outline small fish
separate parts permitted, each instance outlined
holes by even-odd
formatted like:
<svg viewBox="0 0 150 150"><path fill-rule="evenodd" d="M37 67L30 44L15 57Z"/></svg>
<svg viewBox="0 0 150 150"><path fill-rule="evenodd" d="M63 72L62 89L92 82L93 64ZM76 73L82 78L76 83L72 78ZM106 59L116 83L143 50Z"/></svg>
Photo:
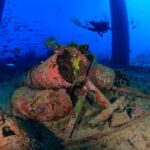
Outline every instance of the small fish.
<svg viewBox="0 0 150 150"><path fill-rule="evenodd" d="M132 20L129 22L133 25L135 22L136 21Z"/></svg>
<svg viewBox="0 0 150 150"><path fill-rule="evenodd" d="M7 53L11 51L12 50L3 50L3 53Z"/></svg>
<svg viewBox="0 0 150 150"><path fill-rule="evenodd" d="M6 66L11 68L15 67L15 64L11 63L10 64L6 64Z"/></svg>
<svg viewBox="0 0 150 150"><path fill-rule="evenodd" d="M3 45L3 48L8 48L8 45Z"/></svg>
<svg viewBox="0 0 150 150"><path fill-rule="evenodd" d="M133 28L131 29L134 29L138 27L135 25L131 27Z"/></svg>
<svg viewBox="0 0 150 150"><path fill-rule="evenodd" d="M33 29L30 29L27 31L32 32L33 32Z"/></svg>

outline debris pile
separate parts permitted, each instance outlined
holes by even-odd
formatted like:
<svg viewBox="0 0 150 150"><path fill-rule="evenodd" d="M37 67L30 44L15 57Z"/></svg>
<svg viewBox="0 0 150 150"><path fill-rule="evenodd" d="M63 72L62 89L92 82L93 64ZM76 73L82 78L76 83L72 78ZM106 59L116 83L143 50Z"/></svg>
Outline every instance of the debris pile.
<svg viewBox="0 0 150 150"><path fill-rule="evenodd" d="M9 116L5 114L1 114L0 119L0 149L3 150L14 150L18 149L25 150L31 150L31 142L28 136L20 127L17 123L17 122L14 118Z"/></svg>
<svg viewBox="0 0 150 150"><path fill-rule="evenodd" d="M12 98L13 112L14 116L18 116L27 119L35 120L41 123L57 136L65 141L64 143L68 146L79 143L80 147L86 140L90 141L93 138L97 140L101 143L103 141L99 137L107 134L111 136L111 132L117 132L116 128L128 125L142 115L143 115L142 106L138 105L135 99L139 97L147 99L149 96L129 87L129 80L125 74L121 71L114 72L112 69L97 63L92 55L88 50L88 46L84 45L79 47L73 44L67 47L52 44L55 49L55 53L47 60L34 68L28 72L24 85L15 91ZM124 133L123 137L127 135ZM121 147L120 150L124 150Z"/></svg>
<svg viewBox="0 0 150 150"><path fill-rule="evenodd" d="M115 74L111 69L104 66L98 64L87 55L91 55L84 50L80 51L80 50L74 47L67 47L60 49L56 53L47 60L36 67L29 71L25 83L26 84L15 91L12 98L13 110L13 114L16 116L20 116L24 118L31 119L43 122L44 121L55 121L65 117L74 111L78 111L80 115L80 113L82 106L80 99L86 99L87 96L91 94L93 98L97 104L102 106L107 109L111 104L108 99L104 96L100 90L103 88L110 89L113 85Z"/></svg>

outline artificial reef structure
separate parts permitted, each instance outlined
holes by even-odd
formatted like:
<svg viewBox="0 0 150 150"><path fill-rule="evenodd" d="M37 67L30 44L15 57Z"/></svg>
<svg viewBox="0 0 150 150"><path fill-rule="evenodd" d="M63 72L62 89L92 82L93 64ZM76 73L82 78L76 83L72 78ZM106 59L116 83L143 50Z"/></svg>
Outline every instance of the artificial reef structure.
<svg viewBox="0 0 150 150"><path fill-rule="evenodd" d="M72 44L65 46L56 43L53 39L48 45L54 50L54 54L48 59L32 69L28 73L24 85L17 89L12 96L13 114L14 116L37 121L44 125L47 129L63 140L63 145L69 149L82 149L86 148L93 149L98 149L111 150L116 149L120 150L131 149L135 150L139 149L148 150L150 147L149 143L150 139L148 126L149 124L148 117L149 119L149 113L145 112L141 104L143 100L150 98L150 96L140 92L133 88L129 87L129 80L123 72L119 71L114 71L111 69L96 62L94 57L90 52L87 44L80 45ZM139 139L143 139L141 141L139 144Z"/></svg>

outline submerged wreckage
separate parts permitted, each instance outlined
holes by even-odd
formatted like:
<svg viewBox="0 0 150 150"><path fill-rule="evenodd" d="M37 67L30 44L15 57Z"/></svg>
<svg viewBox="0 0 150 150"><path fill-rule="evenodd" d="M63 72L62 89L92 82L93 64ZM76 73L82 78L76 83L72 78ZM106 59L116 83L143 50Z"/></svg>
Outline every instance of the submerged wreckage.
<svg viewBox="0 0 150 150"><path fill-rule="evenodd" d="M13 115L28 119L36 120L41 123L58 137L64 140L64 144L69 149L83 149L88 147L88 149L93 149L116 150L148 150L150 147L150 131L148 121L150 116L148 112L143 112L143 107L136 102L137 95L140 99L147 99L150 97L131 88L127 87L129 82L120 72L116 73L111 69L107 67L97 63L92 55L88 50L88 45L62 47L53 43L52 48L55 47L55 54L53 55L47 60L29 71L24 85L15 91L12 98L13 111Z"/></svg>

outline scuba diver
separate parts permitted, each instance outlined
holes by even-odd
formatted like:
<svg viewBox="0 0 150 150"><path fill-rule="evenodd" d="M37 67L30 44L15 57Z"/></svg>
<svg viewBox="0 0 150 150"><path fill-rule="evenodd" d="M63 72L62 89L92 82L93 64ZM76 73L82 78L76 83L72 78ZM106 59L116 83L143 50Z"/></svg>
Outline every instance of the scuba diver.
<svg viewBox="0 0 150 150"><path fill-rule="evenodd" d="M110 30L109 23L110 22L102 20L100 21L90 21L88 22L90 26L86 25L88 26L82 24L77 18L72 18L72 20L71 21L76 25L82 28L96 32L102 37L104 36L102 35Z"/></svg>

